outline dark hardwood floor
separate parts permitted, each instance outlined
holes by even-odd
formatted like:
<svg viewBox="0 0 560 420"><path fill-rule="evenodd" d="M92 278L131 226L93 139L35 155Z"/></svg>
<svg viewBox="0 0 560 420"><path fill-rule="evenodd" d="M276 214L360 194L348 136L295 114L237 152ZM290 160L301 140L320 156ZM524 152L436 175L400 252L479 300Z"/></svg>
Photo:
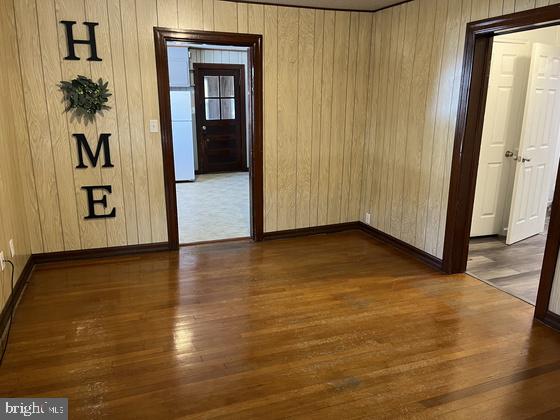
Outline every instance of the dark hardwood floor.
<svg viewBox="0 0 560 420"><path fill-rule="evenodd" d="M68 396L72 419L264 418L344 419L359 418L472 418L489 419L560 418L560 334L534 321L532 306L466 275L444 276L358 231L255 243L246 241L187 247L176 253L163 253L41 266L36 270L18 308L7 353L0 371L0 396Z"/></svg>
<svg viewBox="0 0 560 420"><path fill-rule="evenodd" d="M469 259L467 265L467 273L531 304L535 305L546 243L546 232L529 238L509 246L505 244L504 238L497 236L491 237L471 238L469 245Z"/></svg>

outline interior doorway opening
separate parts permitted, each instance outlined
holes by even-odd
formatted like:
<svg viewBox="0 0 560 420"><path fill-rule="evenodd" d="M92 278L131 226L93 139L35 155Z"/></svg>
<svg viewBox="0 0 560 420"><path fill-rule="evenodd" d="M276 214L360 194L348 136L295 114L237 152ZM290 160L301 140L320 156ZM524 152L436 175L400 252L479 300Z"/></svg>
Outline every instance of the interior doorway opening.
<svg viewBox="0 0 560 420"><path fill-rule="evenodd" d="M172 132L177 203L179 244L187 244L250 237L250 197L248 140L250 136L248 117L251 113L248 108L252 101L250 95L252 82L248 72L249 52L247 47L169 41L167 46Z"/></svg>
<svg viewBox="0 0 560 420"><path fill-rule="evenodd" d="M494 36L489 70L485 114L483 123L469 246L468 273L535 306L542 266L560 153L560 26L549 27Z"/></svg>
<svg viewBox="0 0 560 420"><path fill-rule="evenodd" d="M467 27L455 138L453 151L442 267L448 273L461 273L467 271L479 162L481 150L492 58L493 42L497 36L556 26L560 20L560 7L553 5L524 11L469 23ZM557 265L560 247L560 177L556 170L555 187L551 205L545 244L535 305L535 318L560 330L560 273L557 269ZM504 156L509 150L508 157L516 157L515 161L519 168L524 168L527 163L535 163L529 155L537 150L525 150L520 142L519 151L505 149ZM548 168L549 178L553 177L554 171ZM554 60L551 68L556 69L558 63ZM543 58L538 60L542 63L551 61ZM511 201L510 206L514 209L515 203ZM515 233L524 232L517 228ZM508 218L508 231L511 224ZM514 175L514 192L516 180ZM543 176L545 171L539 171Z"/></svg>
<svg viewBox="0 0 560 420"><path fill-rule="evenodd" d="M244 238L262 240L263 232L262 72L262 36L257 35L154 28L163 149L168 232L170 248L177 249L179 245Z"/></svg>

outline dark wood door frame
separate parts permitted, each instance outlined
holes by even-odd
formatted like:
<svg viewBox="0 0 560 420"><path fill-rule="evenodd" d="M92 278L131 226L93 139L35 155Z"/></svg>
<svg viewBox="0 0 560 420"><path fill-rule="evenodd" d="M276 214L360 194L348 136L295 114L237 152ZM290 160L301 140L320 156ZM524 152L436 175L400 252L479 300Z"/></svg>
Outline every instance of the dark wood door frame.
<svg viewBox="0 0 560 420"><path fill-rule="evenodd" d="M481 142L493 38L495 35L539 28L558 24L560 20L560 5L554 5L470 23L467 28L465 49L455 139L453 152L443 258L443 269L449 273L460 273L466 270L477 173ZM560 328L560 317L556 316L548 310L557 257L560 245L560 175L556 185L536 306L535 315L537 319Z"/></svg>
<svg viewBox="0 0 560 420"><path fill-rule="evenodd" d="M250 163L249 162L251 206L251 237L256 241L261 241L263 237L263 89L262 71L263 67L262 44L262 35L186 30L154 27L155 47L162 140L166 208L169 248L175 250L179 248L179 243L173 148L172 138L167 47L167 41L180 41L192 43L248 47L248 68L252 73L252 92L248 118L250 126L248 143Z"/></svg>
<svg viewBox="0 0 560 420"><path fill-rule="evenodd" d="M245 84L245 66L241 64L217 63L194 63L194 69L195 79L198 77L197 74L200 69L215 69L220 70L222 69L235 70L239 72L240 92L239 103L236 104L240 116L241 144L241 166L238 170L243 171L247 169L247 162L246 109L245 105L247 94ZM197 151L199 167L199 173L207 173L208 171L203 165L203 159L201 159L201 152L204 148L202 141L203 134L200 128L200 118L196 118ZM195 86L195 94L196 112L199 116L202 112L202 104L198 101L202 100L203 90L199 86Z"/></svg>

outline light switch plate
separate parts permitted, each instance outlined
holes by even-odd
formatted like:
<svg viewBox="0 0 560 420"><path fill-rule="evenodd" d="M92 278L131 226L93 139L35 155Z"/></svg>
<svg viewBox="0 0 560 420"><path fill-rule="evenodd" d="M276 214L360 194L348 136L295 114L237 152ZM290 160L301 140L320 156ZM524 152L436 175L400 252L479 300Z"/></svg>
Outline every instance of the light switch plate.
<svg viewBox="0 0 560 420"><path fill-rule="evenodd" d="M365 215L365 220L366 224L370 224L371 219L371 215L368 211Z"/></svg>
<svg viewBox="0 0 560 420"><path fill-rule="evenodd" d="M5 262L4 255L3 251L0 251L0 267L1 271L4 271L5 267Z"/></svg>
<svg viewBox="0 0 560 420"><path fill-rule="evenodd" d="M10 238L9 245L11 256L13 258L15 257L15 253L14 240Z"/></svg>
<svg viewBox="0 0 560 420"><path fill-rule="evenodd" d="M159 127L158 120L150 120L149 123L149 128L151 133L155 133L159 132Z"/></svg>

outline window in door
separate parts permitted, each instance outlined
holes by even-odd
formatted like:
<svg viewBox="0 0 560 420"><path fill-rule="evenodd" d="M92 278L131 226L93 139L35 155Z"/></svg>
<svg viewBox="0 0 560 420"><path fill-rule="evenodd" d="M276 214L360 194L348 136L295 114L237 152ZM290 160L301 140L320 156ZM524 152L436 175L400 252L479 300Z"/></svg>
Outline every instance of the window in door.
<svg viewBox="0 0 560 420"><path fill-rule="evenodd" d="M227 76L204 76L204 90L205 116L206 120L233 120L236 118L235 99L234 76L225 75Z"/></svg>

